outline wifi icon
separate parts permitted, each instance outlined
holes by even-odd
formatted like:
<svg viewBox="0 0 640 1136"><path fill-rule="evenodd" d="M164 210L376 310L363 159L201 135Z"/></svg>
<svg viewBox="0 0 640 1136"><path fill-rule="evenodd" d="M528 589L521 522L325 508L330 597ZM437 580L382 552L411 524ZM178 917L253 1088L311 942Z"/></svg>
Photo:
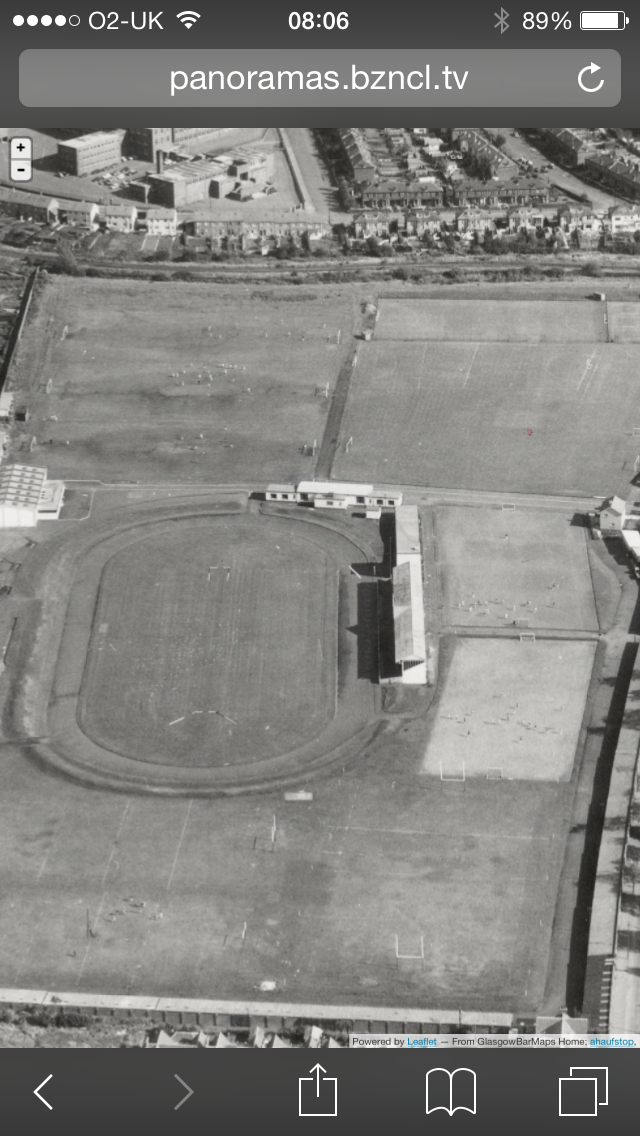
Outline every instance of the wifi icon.
<svg viewBox="0 0 640 1136"><path fill-rule="evenodd" d="M200 17L200 14L194 11L185 11L177 14L177 17L187 29L190 29L197 21Z"/></svg>

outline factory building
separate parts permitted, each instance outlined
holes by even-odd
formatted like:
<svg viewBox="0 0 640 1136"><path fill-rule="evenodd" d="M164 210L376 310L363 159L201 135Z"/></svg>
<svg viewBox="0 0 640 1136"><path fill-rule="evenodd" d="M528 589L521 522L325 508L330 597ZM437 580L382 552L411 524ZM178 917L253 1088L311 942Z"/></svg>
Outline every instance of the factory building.
<svg viewBox="0 0 640 1136"><path fill-rule="evenodd" d="M122 150L126 157L155 163L158 152L168 153L175 148L195 142L206 144L215 143L233 128L221 128L199 127L194 128L174 127L172 128L127 128Z"/></svg>
<svg viewBox="0 0 640 1136"><path fill-rule="evenodd" d="M107 132L101 131L85 135L58 143L57 156L59 169L75 176L83 176L119 163L121 158L123 132L117 130Z"/></svg>

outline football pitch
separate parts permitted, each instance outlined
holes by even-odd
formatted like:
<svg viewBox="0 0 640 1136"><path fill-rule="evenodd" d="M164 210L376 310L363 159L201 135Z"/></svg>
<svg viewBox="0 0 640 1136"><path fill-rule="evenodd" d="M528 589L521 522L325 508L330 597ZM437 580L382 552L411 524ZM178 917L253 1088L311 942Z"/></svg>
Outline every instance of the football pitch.
<svg viewBox="0 0 640 1136"><path fill-rule="evenodd" d="M334 476L344 480L374 479L386 483L507 492L605 496L615 491L626 496L640 445L633 429L640 431L640 410L636 393L640 347L613 343L503 343L382 340L361 345L341 429L341 442L334 465Z"/></svg>
<svg viewBox="0 0 640 1136"><path fill-rule="evenodd" d="M445 624L476 629L519 627L523 630L543 630L598 631L591 575L586 547L587 531L565 516L540 510L452 507L437 507L435 524L439 581L443 602L443 620Z"/></svg>
<svg viewBox="0 0 640 1136"><path fill-rule="evenodd" d="M460 637L452 643L453 654L440 690L435 719L430 731L423 764L423 773L461 783L467 778L482 777L492 780L570 780L576 755L596 648L595 642L550 640L522 641L518 639L476 639Z"/></svg>
<svg viewBox="0 0 640 1136"><path fill-rule="evenodd" d="M506 302L492 300L394 299L385 298L380 301L375 336L378 340L410 340L530 343L604 342L607 337L604 304L592 302L568 301L511 300Z"/></svg>
<svg viewBox="0 0 640 1136"><path fill-rule="evenodd" d="M261 760L290 751L319 733L335 714L338 570L319 547L313 547L281 526L274 533L248 517L178 522L167 532L135 541L108 561L102 574L80 701L80 723L91 739L104 748L137 760L197 766Z"/></svg>
<svg viewBox="0 0 640 1136"><path fill-rule="evenodd" d="M31 409L28 430L14 439L16 460L25 460L21 447L36 439L28 462L48 467L49 476L117 483L129 481L223 484L255 482L258 489L270 481L309 476L313 443L321 440L330 402L323 392L331 390L350 347L359 305L349 294L295 291L295 296L185 283L156 283L56 278L47 282L25 330L12 380Z"/></svg>

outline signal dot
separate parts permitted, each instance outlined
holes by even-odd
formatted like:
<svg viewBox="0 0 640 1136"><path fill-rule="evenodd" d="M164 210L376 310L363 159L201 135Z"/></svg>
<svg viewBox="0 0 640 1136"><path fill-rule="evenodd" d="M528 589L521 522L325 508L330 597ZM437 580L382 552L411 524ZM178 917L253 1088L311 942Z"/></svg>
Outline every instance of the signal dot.
<svg viewBox="0 0 640 1136"><path fill-rule="evenodd" d="M23 16L21 15L17 15L13 17L13 22L15 26L21 26L23 25L25 21Z"/></svg>
<svg viewBox="0 0 640 1136"><path fill-rule="evenodd" d="M57 15L55 18L55 22L57 26L64 26L66 23L66 17L63 15Z"/></svg>
<svg viewBox="0 0 640 1136"><path fill-rule="evenodd" d="M43 15L40 21L43 26L50 26L53 21L51 15Z"/></svg>
<svg viewBox="0 0 640 1136"><path fill-rule="evenodd" d="M81 23L79 15L71 15L69 18L69 26L77 26Z"/></svg>
<svg viewBox="0 0 640 1136"><path fill-rule="evenodd" d="M39 23L37 15L29 15L27 18L27 24L30 26L35 26Z"/></svg>

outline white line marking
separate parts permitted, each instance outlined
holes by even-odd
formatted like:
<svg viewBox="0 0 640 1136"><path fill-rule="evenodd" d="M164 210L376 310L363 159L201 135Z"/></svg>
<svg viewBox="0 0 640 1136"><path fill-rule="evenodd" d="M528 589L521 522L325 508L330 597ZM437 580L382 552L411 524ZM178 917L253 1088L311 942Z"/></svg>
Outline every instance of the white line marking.
<svg viewBox="0 0 640 1136"><path fill-rule="evenodd" d="M77 981L77 985L79 985L81 980L82 975L92 944L92 939L90 938L85 951L78 975ZM103 892L99 907L95 919L91 928L92 932L94 930L98 922L104 903L106 896L106 892Z"/></svg>
<svg viewBox="0 0 640 1136"><path fill-rule="evenodd" d="M468 371L463 384L463 388L466 388L475 360L480 344L477 342L474 352Z"/></svg>
<svg viewBox="0 0 640 1136"><path fill-rule="evenodd" d="M118 830L113 843L112 849L107 866L103 875L101 885L104 889L107 877L110 870L111 866L127 815L131 802L127 802L120 823Z"/></svg>
<svg viewBox="0 0 640 1136"><path fill-rule="evenodd" d="M184 716L183 716L176 719L169 723L170 727L184 720Z"/></svg>
<svg viewBox="0 0 640 1136"><path fill-rule="evenodd" d="M43 860L37 875L36 879L36 883L39 883L46 866L53 844L52 840L52 844L49 848Z"/></svg>
<svg viewBox="0 0 640 1136"><path fill-rule="evenodd" d="M190 800L187 812L181 833L171 871L167 884L167 891L169 890L172 882L182 845L185 835L190 815L191 809L193 804L193 800Z"/></svg>

